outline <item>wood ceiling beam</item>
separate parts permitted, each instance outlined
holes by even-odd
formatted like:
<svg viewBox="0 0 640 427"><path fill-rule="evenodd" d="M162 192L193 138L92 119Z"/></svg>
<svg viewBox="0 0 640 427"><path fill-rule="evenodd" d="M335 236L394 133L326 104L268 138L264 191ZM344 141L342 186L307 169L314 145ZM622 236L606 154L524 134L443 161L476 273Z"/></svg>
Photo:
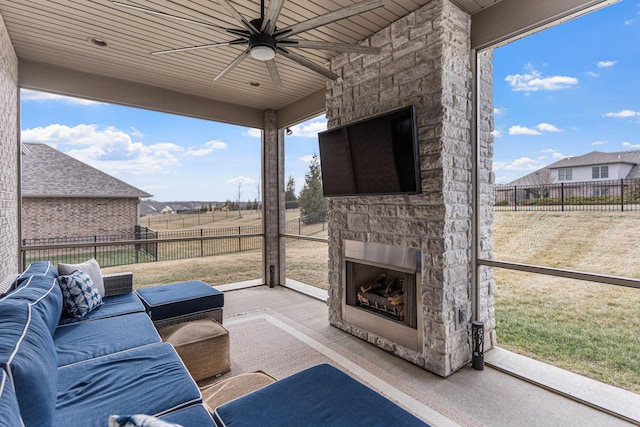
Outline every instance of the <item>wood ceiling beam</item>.
<svg viewBox="0 0 640 427"><path fill-rule="evenodd" d="M478 50L489 47L494 47L511 40L523 37L537 31L546 26L550 26L570 19L617 2L620 0L501 0L493 5L472 15L472 34L471 38L472 48Z"/></svg>

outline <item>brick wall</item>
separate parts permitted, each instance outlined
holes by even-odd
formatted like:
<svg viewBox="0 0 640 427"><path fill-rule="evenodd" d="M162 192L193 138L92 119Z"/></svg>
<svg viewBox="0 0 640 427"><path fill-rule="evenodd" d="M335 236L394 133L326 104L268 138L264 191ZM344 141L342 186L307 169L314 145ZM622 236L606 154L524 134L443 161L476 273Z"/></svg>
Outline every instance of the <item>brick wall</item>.
<svg viewBox="0 0 640 427"><path fill-rule="evenodd" d="M18 225L19 221L18 214L18 91L17 85L18 77L18 62L3 21L0 15L0 279L9 274L18 272Z"/></svg>
<svg viewBox="0 0 640 427"><path fill-rule="evenodd" d="M134 198L28 198L23 198L22 207L22 239L62 237L87 236L126 233L131 233L138 222L138 200Z"/></svg>
<svg viewBox="0 0 640 427"><path fill-rule="evenodd" d="M331 67L341 78L328 85L327 114L330 128L410 105L417 106L422 193L417 195L377 197L373 196L332 198L330 202L329 225L329 319L332 324L443 376L448 375L466 364L470 359L468 324L456 325L458 310L465 309L469 321L472 307L472 178L473 150L471 138L472 114L472 79L470 41L470 17L448 0L433 0L415 12L404 17L370 38L369 44L383 48L380 55L343 54L332 60ZM418 248L422 254L422 279L421 288L424 324L422 352L415 352L342 321L341 256L344 239L383 243ZM490 242L490 228L483 227L485 238ZM489 276L483 278L482 289L489 287ZM484 309L490 307L487 299ZM489 319L486 313L479 317Z"/></svg>

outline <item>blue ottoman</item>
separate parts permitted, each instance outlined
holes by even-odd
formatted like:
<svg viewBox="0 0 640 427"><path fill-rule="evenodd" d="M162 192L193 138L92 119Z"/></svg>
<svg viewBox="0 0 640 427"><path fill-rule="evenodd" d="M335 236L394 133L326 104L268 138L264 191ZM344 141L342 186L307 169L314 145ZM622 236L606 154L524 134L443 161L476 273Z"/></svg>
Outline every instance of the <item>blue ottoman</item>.
<svg viewBox="0 0 640 427"><path fill-rule="evenodd" d="M170 324L210 317L222 324L224 300L224 294L202 281L196 280L146 288L135 290L151 319L158 328Z"/></svg>
<svg viewBox="0 0 640 427"><path fill-rule="evenodd" d="M249 427L260 426L297 427L301 426L370 427L429 427L426 423L375 391L328 364L322 364L310 368L219 406L214 410L214 419L219 426Z"/></svg>

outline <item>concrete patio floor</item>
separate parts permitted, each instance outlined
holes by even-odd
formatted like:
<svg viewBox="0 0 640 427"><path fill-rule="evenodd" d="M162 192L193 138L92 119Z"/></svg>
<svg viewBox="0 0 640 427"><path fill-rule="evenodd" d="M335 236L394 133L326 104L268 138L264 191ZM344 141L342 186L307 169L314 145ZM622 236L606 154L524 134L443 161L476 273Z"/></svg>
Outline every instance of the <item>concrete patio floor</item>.
<svg viewBox="0 0 640 427"><path fill-rule="evenodd" d="M311 331L346 352L350 352L371 363L395 380L379 382L381 391L393 400L397 391L396 384L412 391L413 397L425 401L425 396L439 403L430 408L422 407L408 408L406 402L416 402L412 397L399 393L396 401L421 416L432 425L543 426L611 426L640 425L640 395L605 385L548 365L499 349L486 352L487 365L483 371L474 370L469 365L447 378L437 376L329 325L326 304L322 301L323 292L294 285L298 290L278 286L272 289L266 286L248 287L238 284L216 287L225 292L224 321L231 323L239 316L267 311L281 316ZM566 397L576 396L580 399L593 397L595 401L592 406ZM287 353L283 351L282 359L268 363L287 364ZM262 355L255 351L256 366L260 366ZM623 412L622 417L612 415L606 411ZM556 387L562 388L561 393L549 390ZM299 291L309 291L313 296L303 294Z"/></svg>

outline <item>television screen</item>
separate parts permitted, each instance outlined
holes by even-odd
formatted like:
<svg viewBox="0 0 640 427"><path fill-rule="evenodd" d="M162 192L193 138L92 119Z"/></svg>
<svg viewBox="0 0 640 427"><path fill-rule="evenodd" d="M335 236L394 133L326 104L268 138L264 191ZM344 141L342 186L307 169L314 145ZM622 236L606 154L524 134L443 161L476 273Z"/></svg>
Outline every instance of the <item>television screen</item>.
<svg viewBox="0 0 640 427"><path fill-rule="evenodd" d="M318 134L323 188L323 192L326 197L366 194L415 194L420 192L420 178L415 108L411 106L362 121L332 129Z"/></svg>

